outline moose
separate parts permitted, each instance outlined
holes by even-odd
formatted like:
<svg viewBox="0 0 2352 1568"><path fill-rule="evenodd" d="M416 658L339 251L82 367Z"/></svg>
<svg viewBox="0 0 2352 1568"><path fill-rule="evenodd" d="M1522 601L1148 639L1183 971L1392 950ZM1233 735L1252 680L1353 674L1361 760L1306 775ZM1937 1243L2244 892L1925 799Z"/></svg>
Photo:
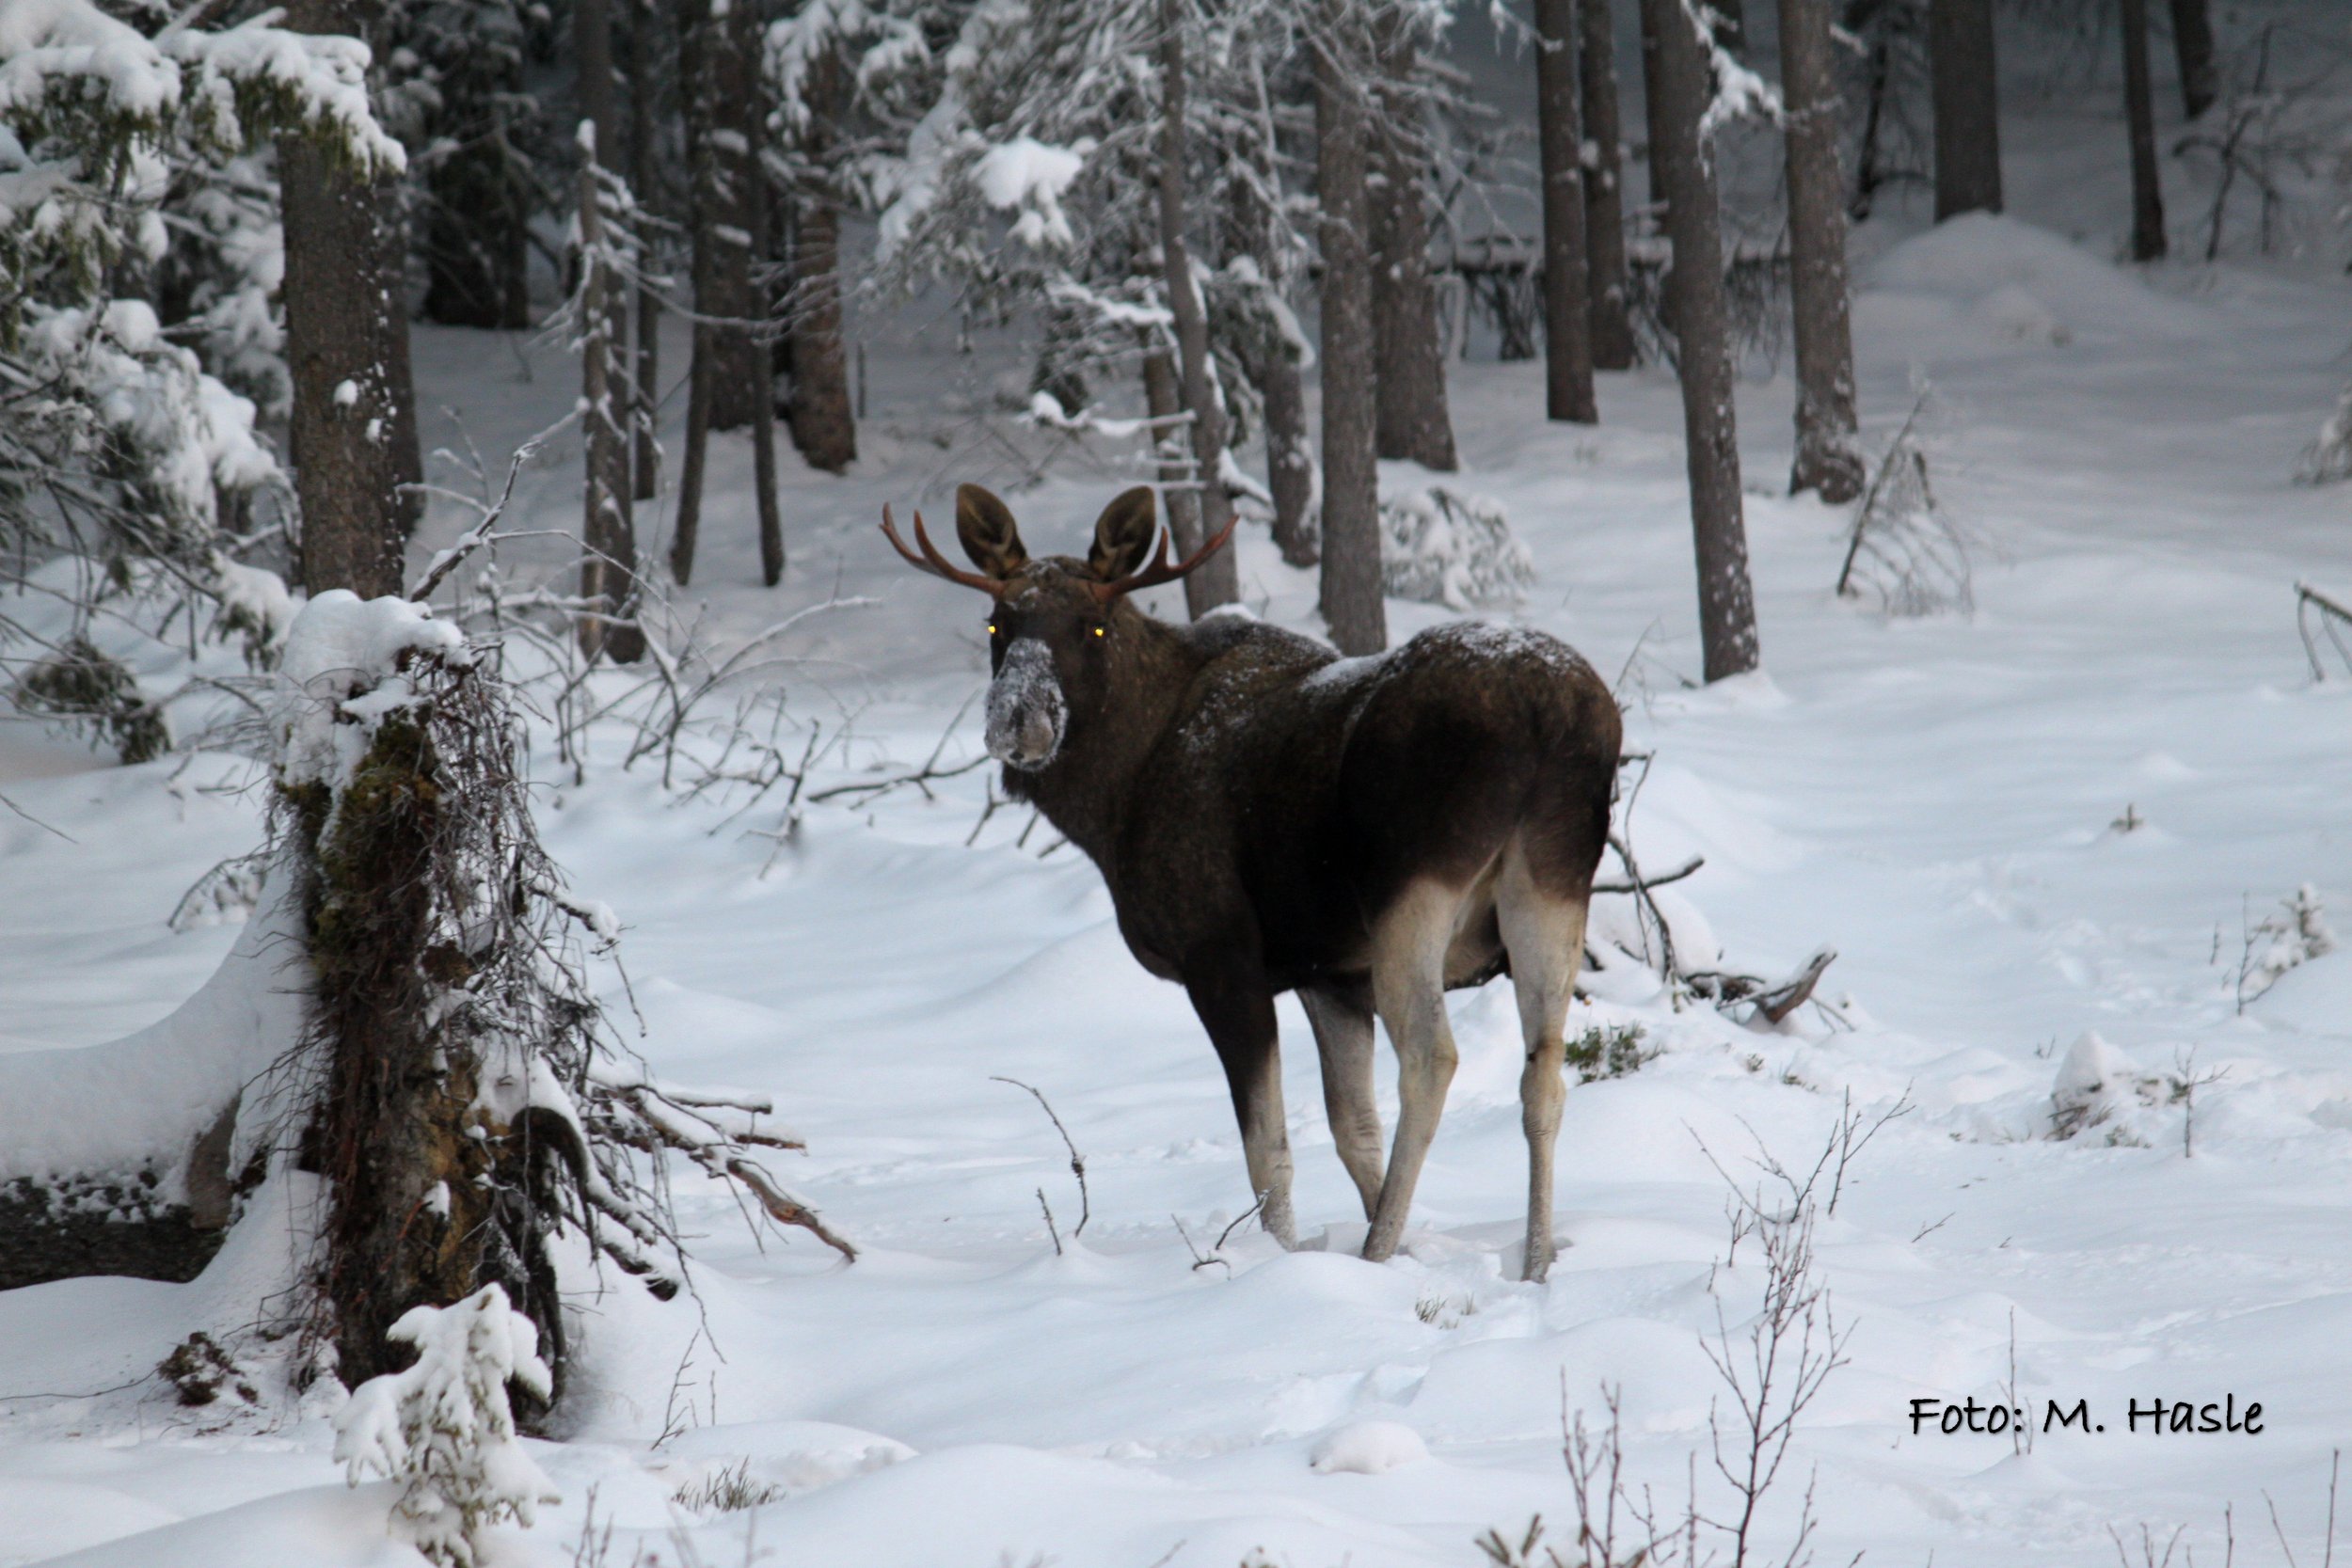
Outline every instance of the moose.
<svg viewBox="0 0 2352 1568"><path fill-rule="evenodd" d="M1298 992L1318 1047L1329 1128L1371 1225L1361 1256L1378 1262L1394 1255L1457 1060L1443 994L1508 973L1515 988L1526 1051L1520 1088L1530 1178L1523 1277L1542 1281L1552 1260L1553 1157L1565 1092L1565 1024L1582 949L1593 879L1608 830L1620 743L1620 716L1607 686L1575 651L1543 634L1472 623L1433 628L1382 655L1346 659L1309 638L1230 612L1172 626L1134 607L1135 591L1181 579L1230 541L1232 524L1175 564L1149 487L1128 489L1101 513L1087 558L1028 556L1008 506L985 488L958 488L956 532L977 573L946 561L915 514L912 550L884 507L883 532L915 567L990 596L986 742L1011 797L1033 804L1101 870L1127 948L1150 974L1183 985L1226 1070L1263 1227L1287 1248L1295 1244L1275 997ZM1399 1118L1385 1167L1374 1085L1374 1016L1384 1023L1399 1058Z"/></svg>

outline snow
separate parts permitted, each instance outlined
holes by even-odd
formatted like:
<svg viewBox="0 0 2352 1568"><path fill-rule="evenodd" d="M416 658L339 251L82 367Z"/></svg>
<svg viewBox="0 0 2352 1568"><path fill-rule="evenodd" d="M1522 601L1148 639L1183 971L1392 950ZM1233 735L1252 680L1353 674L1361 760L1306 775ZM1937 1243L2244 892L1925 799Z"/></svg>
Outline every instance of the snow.
<svg viewBox="0 0 2352 1568"><path fill-rule="evenodd" d="M340 588L309 598L286 635L278 671L283 704L278 720L282 775L290 784L322 780L339 788L366 755L381 720L413 701L413 684L403 669L404 657L416 652L461 664L468 657L463 633L448 622L434 620L428 608L391 595L366 601Z"/></svg>
<svg viewBox="0 0 2352 1568"><path fill-rule="evenodd" d="M1314 1471L1326 1474L1348 1472L1379 1476L1406 1464L1428 1459L1428 1449L1418 1433L1410 1427L1395 1421L1369 1420L1351 1423L1335 1431L1315 1445L1310 1463Z"/></svg>
<svg viewBox="0 0 2352 1568"><path fill-rule="evenodd" d="M1304 1014L1279 1006L1303 1251L1229 1226L1249 1202L1223 1079L1184 997L1134 966L1093 869L989 798L986 768L858 804L808 804L785 845L783 800L684 800L593 729L581 782L543 745L533 763L544 834L583 902L626 910L628 990L606 997L657 1077L755 1089L809 1145L777 1168L864 1252L849 1266L803 1236L752 1238L724 1189L673 1171L703 1304L660 1305L573 1255L578 1354L559 1441L520 1443L564 1501L490 1534L501 1568L564 1568L593 1524L630 1557L901 1568L1013 1563L1462 1567L1481 1532L1570 1517L1558 1422L1621 1386L1629 1474L1676 1497L1724 1392L1702 1344L1756 1301L1754 1239L1729 1267L1724 1178L1817 1158L1846 1102L1871 1118L1911 1100L1857 1159L1818 1243L1851 1356L1799 1424L1791 1474L1819 1473L1817 1560L2092 1568L2143 1521L2220 1562L2223 1508L2268 1562L2266 1494L2299 1562L2320 1561L2330 1455L2352 1428L2352 956L2317 952L2290 898L2344 910L2346 685L2312 682L2294 628L2293 581L2348 576L2344 493L2294 485L2296 457L2340 394L2348 285L2329 264L2120 269L2122 137L2058 103L2003 126L2012 215L1930 229L1899 206L1857 235L1861 408L1875 450L1930 378L1947 412L1937 493L1988 534L1971 611L1899 620L1832 595L1847 516L1777 493L1790 455L1786 377L1738 389L1765 673L1699 690L1678 396L1656 372L1603 376L1597 428L1545 422L1540 366L1464 362L1452 387L1469 490L1497 498L1537 572L1512 621L1574 644L1626 698L1629 745L1656 753L1630 826L1645 867L1708 863L1660 895L1678 943L1772 976L1835 944L1822 1002L1768 1028L1685 1004L1608 948L1640 942L1629 897L1597 899L1591 932L1605 959L1571 1027L1641 1025L1655 1061L1568 1091L1561 1146L1559 1261L1543 1288L1516 1282L1523 1178L1518 1017L1506 985L1452 998L1461 1062L1404 1256L1366 1266L1356 1196L1331 1153ZM10 1172L166 1148L241 1066L210 1048L271 1037L292 1000L224 958L283 951L278 912L175 935L165 917L205 868L259 842L260 773L225 752L107 769L73 742L0 724L0 793L49 829L0 809L0 1102L45 1085ZM384 1528L397 1486L343 1484L327 1401L269 1381L261 1411L188 1410L143 1376L193 1326L229 1337L284 1279L287 1227L317 1197L290 1171L191 1285L87 1278L0 1294L0 1564L417 1565ZM987 662L977 597L909 571L873 537L882 501L930 508L967 478L1012 495L1033 549L1074 549L1132 455L1102 436L1027 488L982 411L1019 345L981 329L968 359L921 307L870 329L872 415L854 476L812 475L781 451L794 564L779 591L759 588L745 443L714 439L704 565L682 610L739 641L838 593L882 602L799 623L772 650L790 713L852 730L818 783L882 779L948 737L943 767L981 753ZM453 404L493 460L563 412L564 363L537 347L534 380L492 366L478 334L419 330L424 407ZM342 703L443 620L349 600L288 640L287 663ZM577 438L520 476L501 573L553 572L580 498ZM1911 1399L2006 1401L2090 1402L2106 1433L1915 1433ZM2122 1430L2125 1401L2232 1395L2265 1404L2263 1434L2160 1439ZM1269 625L1312 629L1315 583L1244 528L1243 594ZM1087 1156L1092 1223L1070 1246L1077 1190L1053 1128L995 1073L1039 1085ZM742 1511L688 1511L675 1496L736 1467L775 1496ZM2241 966L2293 927L2305 957L2240 1007ZM437 506L414 543L410 577L479 515ZM2056 1138L2052 1118L2073 1094L2106 1101L2107 1119ZM1391 640L1455 619L1441 606L1394 600ZM1318 1452L1406 1453L1427 1456L1318 1471ZM2015 290L2066 332L2018 335ZM2102 193L2083 200L2080 147L2096 143ZM139 677L166 689L175 668L150 646ZM161 1042L124 1093L137 1032Z"/></svg>
<svg viewBox="0 0 2352 1568"><path fill-rule="evenodd" d="M1074 238L1059 198L1084 168L1090 147L1063 148L1047 145L1026 135L990 148L977 159L972 174L986 203L999 211L1019 211L1011 235L1035 250L1073 244Z"/></svg>

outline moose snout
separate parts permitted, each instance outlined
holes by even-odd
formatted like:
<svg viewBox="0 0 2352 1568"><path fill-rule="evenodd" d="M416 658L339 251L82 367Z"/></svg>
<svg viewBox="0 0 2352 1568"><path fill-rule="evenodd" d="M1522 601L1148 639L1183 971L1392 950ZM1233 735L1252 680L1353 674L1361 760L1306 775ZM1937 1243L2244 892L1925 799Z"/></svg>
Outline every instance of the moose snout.
<svg viewBox="0 0 2352 1568"><path fill-rule="evenodd" d="M990 755L1007 766L1025 771L1045 767L1059 750L1066 718L1066 703L1049 650L1040 640L1023 639L1009 650L990 689L986 716L986 741Z"/></svg>

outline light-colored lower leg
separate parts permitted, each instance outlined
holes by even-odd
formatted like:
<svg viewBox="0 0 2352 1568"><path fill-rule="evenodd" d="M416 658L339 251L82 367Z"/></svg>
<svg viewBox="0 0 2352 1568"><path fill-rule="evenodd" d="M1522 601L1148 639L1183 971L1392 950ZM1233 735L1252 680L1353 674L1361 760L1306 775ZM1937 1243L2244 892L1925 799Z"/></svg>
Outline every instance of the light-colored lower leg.
<svg viewBox="0 0 2352 1568"><path fill-rule="evenodd" d="M1327 1117L1340 1158L1358 1189L1367 1220L1374 1218L1383 1179L1382 1131L1374 1086L1375 1032L1373 1015L1330 993L1306 988L1298 993L1312 1026L1319 1053Z"/></svg>
<svg viewBox="0 0 2352 1568"><path fill-rule="evenodd" d="M1436 1132L1458 1057L1445 1010L1443 968L1462 895L1432 882L1411 886L1382 918L1375 936L1373 966L1375 1005L1398 1054L1400 1114L1389 1164L1363 1253L1367 1259L1380 1261L1391 1257L1400 1242L1427 1150Z"/></svg>
<svg viewBox="0 0 2352 1568"><path fill-rule="evenodd" d="M1293 1162L1288 1141L1279 1052L1266 1052L1250 1103L1251 1110L1242 1128L1246 1164L1252 1190L1260 1203L1259 1218L1264 1229L1288 1250L1295 1247L1295 1228L1292 1203Z"/></svg>
<svg viewBox="0 0 2352 1568"><path fill-rule="evenodd" d="M1583 946L1588 902L1548 895L1536 887L1516 845L1507 854L1497 892L1497 911L1502 937L1509 956L1527 1054L1521 1082L1522 1119L1529 1150L1529 1196L1523 1279L1542 1281L1556 1255L1552 1228L1555 1152L1565 1094L1565 1027Z"/></svg>

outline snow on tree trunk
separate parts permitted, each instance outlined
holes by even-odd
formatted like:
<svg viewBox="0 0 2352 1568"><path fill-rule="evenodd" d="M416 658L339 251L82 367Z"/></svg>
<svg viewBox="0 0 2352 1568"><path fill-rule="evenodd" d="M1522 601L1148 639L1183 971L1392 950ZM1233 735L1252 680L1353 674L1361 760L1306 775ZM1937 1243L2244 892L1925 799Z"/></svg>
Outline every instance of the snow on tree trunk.
<svg viewBox="0 0 2352 1568"><path fill-rule="evenodd" d="M538 1332L531 1318L513 1310L501 1286L491 1284L448 1308L417 1306L390 1327L390 1339L415 1347L414 1364L362 1383L335 1418L335 1457L355 1487L369 1472L403 1483L390 1518L396 1533L442 1568L470 1568L481 1560L484 1531L509 1517L530 1528L539 1507L562 1501L552 1482L522 1449L509 1400L509 1384L542 1402L552 1398L551 1371L538 1354Z"/></svg>
<svg viewBox="0 0 2352 1568"><path fill-rule="evenodd" d="M603 612L581 615L577 626L582 654L633 663L644 655L644 633L632 624L638 600L631 461L630 384L627 371L625 289L619 261L627 240L612 227L628 201L627 188L600 166L597 124L590 119L579 128L583 153L579 203L581 277L576 314L580 346L584 476L581 597ZM600 0L580 7L582 14L600 8Z"/></svg>
<svg viewBox="0 0 2352 1568"><path fill-rule="evenodd" d="M294 388L290 442L303 522L302 578L310 593L340 587L373 595L399 588L405 545L422 505L411 486L422 480L410 367L405 298L405 235L399 213L399 181L389 168L369 173L304 134L288 134L279 143L287 355ZM295 31L381 40L381 0L294 0L285 24Z"/></svg>
<svg viewBox="0 0 2352 1568"><path fill-rule="evenodd" d="M1201 540L1200 492L1188 483L1193 469L1183 450L1186 442L1180 373L1174 355L1165 345L1164 335L1154 330L1146 332L1139 368L1151 423L1150 436L1157 460L1156 472L1170 532L1185 554Z"/></svg>
<svg viewBox="0 0 2352 1568"><path fill-rule="evenodd" d="M1334 641L1344 655L1377 653L1388 642L1382 590L1375 434L1375 404L1370 258L1366 245L1368 116L1362 85L1367 73L1359 14L1352 0L1320 0L1314 55L1317 182L1323 265L1321 374L1324 486L1320 603Z"/></svg>
<svg viewBox="0 0 2352 1568"><path fill-rule="evenodd" d="M1374 161L1367 197L1372 247L1371 293L1378 456L1414 461L1435 471L1452 471L1459 467L1447 397L1445 355L1428 260L1429 236L1426 200L1428 152L1416 83L1418 51L1405 17L1392 11L1382 17L1374 132Z"/></svg>
<svg viewBox="0 0 2352 1568"><path fill-rule="evenodd" d="M2132 257L2137 262L2161 259L2168 250L2157 162L2148 51L2147 0L2121 0L2125 101L2133 201Z"/></svg>
<svg viewBox="0 0 2352 1568"><path fill-rule="evenodd" d="M1537 108L1544 237L1547 410L1549 420L1590 424L1598 420L1594 390L1582 114L1580 103L1575 0L1535 0Z"/></svg>
<svg viewBox="0 0 2352 1568"><path fill-rule="evenodd" d="M754 421L754 398L769 396L765 349L755 341L749 325L757 314L752 271L758 230L753 205L753 182L763 177L754 154L760 139L755 87L759 48L757 7L693 0L686 25L693 36L693 68L684 98L693 161L693 292L696 309L710 321L702 336L713 362L707 391L711 430L744 429Z"/></svg>
<svg viewBox="0 0 2352 1568"><path fill-rule="evenodd" d="M1186 237L1185 159L1186 66L1180 0L1160 0L1162 91L1158 179L1159 236L1165 281L1180 356L1181 387L1200 501L1192 538L1176 537L1179 553L1188 556L1233 521L1233 503L1226 483L1225 412L1210 360L1207 319ZM1184 585L1188 611L1195 619L1239 597L1235 552L1229 546L1186 577Z"/></svg>
<svg viewBox="0 0 2352 1568"><path fill-rule="evenodd" d="M1930 0L1930 40L1936 221L1970 211L2002 212L2003 200L2000 171L1995 57L1992 0Z"/></svg>
<svg viewBox="0 0 2352 1568"><path fill-rule="evenodd" d="M1846 254L1845 184L1839 158L1841 111L1829 0L1781 0L1779 45L1786 107L1785 127L1791 258L1792 329L1797 368L1796 451L1790 481L1791 494L1816 489L1824 501L1844 505L1861 492L1865 467L1856 443L1857 426Z"/></svg>
<svg viewBox="0 0 2352 1568"><path fill-rule="evenodd" d="M1596 370L1626 371L1634 364L1634 341L1628 306L1626 252L1624 239L1622 136L1615 69L1615 38L1612 0L1577 0L1582 37L1579 55L1583 147L1588 163L1585 182L1591 355Z"/></svg>
<svg viewBox="0 0 2352 1568"><path fill-rule="evenodd" d="M1711 681L1754 670L1759 662L1758 639L1747 560L1733 396L1735 381L1724 293L1714 173L1702 122L1716 101L1708 40L1691 0L1644 0L1645 18L1655 39L1655 92L1649 109L1653 159L1666 190L1668 235L1674 257L1665 290L1683 397L1705 679Z"/></svg>
<svg viewBox="0 0 2352 1568"><path fill-rule="evenodd" d="M662 8L660 0L632 0L628 49L628 73L631 88L629 182L640 204L651 203L660 186L657 169L660 152L660 126L655 34ZM648 267L635 293L635 349L631 416L634 437L631 493L636 500L655 499L659 490L658 405L660 401L660 325L661 293Z"/></svg>

